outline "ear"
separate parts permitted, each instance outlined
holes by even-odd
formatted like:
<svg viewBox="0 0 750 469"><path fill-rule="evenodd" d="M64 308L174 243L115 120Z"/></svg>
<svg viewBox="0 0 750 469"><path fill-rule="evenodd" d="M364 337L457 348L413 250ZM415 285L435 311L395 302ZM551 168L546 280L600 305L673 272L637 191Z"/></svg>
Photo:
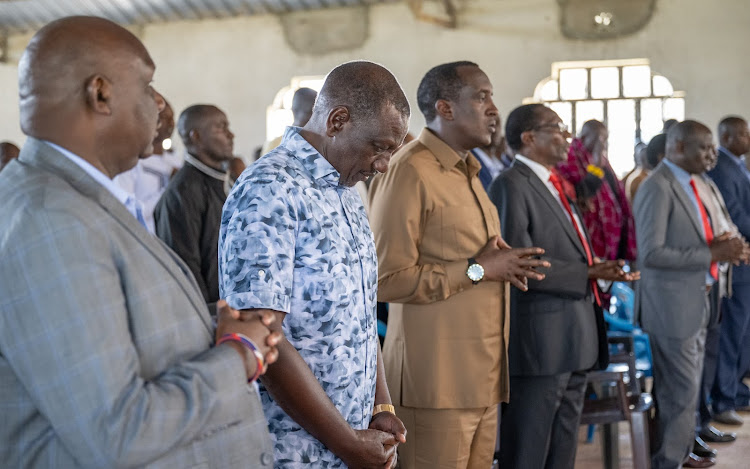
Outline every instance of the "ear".
<svg viewBox="0 0 750 469"><path fill-rule="evenodd" d="M521 141L524 147L533 145L535 139L533 131L524 131L521 135Z"/></svg>
<svg viewBox="0 0 750 469"><path fill-rule="evenodd" d="M191 129L188 134L189 140L189 144L193 146L197 146L200 141L200 134L197 129Z"/></svg>
<svg viewBox="0 0 750 469"><path fill-rule="evenodd" d="M676 153L680 155L684 155L685 146L685 142L682 140L677 140L675 143L675 147Z"/></svg>
<svg viewBox="0 0 750 469"><path fill-rule="evenodd" d="M329 113L326 122L326 132L327 136L332 137L341 131L350 120L350 112L346 106L335 106Z"/></svg>
<svg viewBox="0 0 750 469"><path fill-rule="evenodd" d="M110 81L105 77L101 75L93 75L86 81L85 88L85 93L86 103L89 109L96 113L107 115L111 115L112 112L111 107L112 85Z"/></svg>
<svg viewBox="0 0 750 469"><path fill-rule="evenodd" d="M454 118L451 105L449 101L441 99L438 99L435 104L435 108L437 115L446 120L453 120Z"/></svg>

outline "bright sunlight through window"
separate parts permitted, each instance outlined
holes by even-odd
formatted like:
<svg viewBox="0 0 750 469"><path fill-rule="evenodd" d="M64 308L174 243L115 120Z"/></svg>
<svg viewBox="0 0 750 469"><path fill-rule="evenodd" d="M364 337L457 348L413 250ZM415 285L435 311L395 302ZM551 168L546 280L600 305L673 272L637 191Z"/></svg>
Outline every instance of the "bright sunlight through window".
<svg viewBox="0 0 750 469"><path fill-rule="evenodd" d="M286 127L293 124L294 120L291 109L293 96L297 89L305 87L313 89L317 92L321 90L325 77L323 76L304 76L292 78L290 85L283 88L277 93L272 104L267 108L266 127L266 139L271 140L282 135Z"/></svg>
<svg viewBox="0 0 750 469"><path fill-rule="evenodd" d="M553 62L551 76L537 85L533 98L525 101L543 103L556 111L563 121L577 134L586 120L596 119L605 123L609 130L608 158L617 175L622 176L634 167L634 147L639 142L648 143L652 137L661 132L665 121L671 119L683 120L685 113L684 92L674 90L672 85L666 77L653 73L647 59L570 62Z"/></svg>

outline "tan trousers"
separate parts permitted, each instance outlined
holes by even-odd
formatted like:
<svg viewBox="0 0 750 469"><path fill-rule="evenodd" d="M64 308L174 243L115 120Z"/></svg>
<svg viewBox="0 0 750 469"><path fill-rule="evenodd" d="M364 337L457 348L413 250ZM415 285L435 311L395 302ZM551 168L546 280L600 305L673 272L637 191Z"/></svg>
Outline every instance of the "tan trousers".
<svg viewBox="0 0 750 469"><path fill-rule="evenodd" d="M431 409L396 407L396 413L407 428L407 443L399 445L398 454L402 469L489 469L492 464L497 432L497 404L486 408L472 409Z"/></svg>

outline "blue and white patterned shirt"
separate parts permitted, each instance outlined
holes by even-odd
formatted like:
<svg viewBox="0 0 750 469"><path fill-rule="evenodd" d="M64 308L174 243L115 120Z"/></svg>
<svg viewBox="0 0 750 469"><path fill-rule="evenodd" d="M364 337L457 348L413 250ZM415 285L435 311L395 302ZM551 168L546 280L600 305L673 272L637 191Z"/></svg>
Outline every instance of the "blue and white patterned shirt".
<svg viewBox="0 0 750 469"><path fill-rule="evenodd" d="M332 402L354 429L366 429L370 422L375 395L377 355L376 309L377 287L377 259L372 234L361 199L356 190L339 185L340 175L322 155L299 134L299 128L288 127L280 145L255 163L241 175L227 199L223 210L219 240L219 272L220 294L235 309L264 308L288 313L284 321L283 330L288 340L299 352ZM314 467L343 468L344 463L282 411L261 385L261 397L275 447L276 467L291 468Z"/></svg>

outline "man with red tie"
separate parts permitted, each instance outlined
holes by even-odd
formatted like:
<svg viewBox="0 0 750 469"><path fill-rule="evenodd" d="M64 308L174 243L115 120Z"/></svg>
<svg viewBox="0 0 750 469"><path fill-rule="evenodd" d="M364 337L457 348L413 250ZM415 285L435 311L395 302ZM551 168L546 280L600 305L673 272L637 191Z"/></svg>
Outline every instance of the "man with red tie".
<svg viewBox="0 0 750 469"><path fill-rule="evenodd" d="M564 193L560 179L552 168L567 157L569 131L555 112L539 103L517 107L507 118L505 131L508 144L516 156L511 168L500 174L490 187L489 194L498 209L502 226L506 227L505 239L513 247L539 246L546 250L543 259L551 263L542 281L528 279L528 290L511 289L511 320L509 350L510 372L510 401L503 411L501 422L500 466L529 469L574 468L578 429L583 403L587 369L606 367L608 353L597 280L635 280L639 274L623 272L624 261L616 260L603 262L593 256L590 242L580 214Z"/></svg>
<svg viewBox="0 0 750 469"><path fill-rule="evenodd" d="M640 312L642 327L650 336L653 357L654 395L658 409L652 454L652 468L707 467L713 464L713 458L697 458L690 454L694 441L695 410L700 388L706 333L710 312L708 295L718 278L717 262L736 262L744 257L744 243L738 236L727 233L714 233L704 203L699 196L694 179L711 165L716 157L710 130L699 122L688 120L673 126L667 135L666 156L639 188L634 201L637 240L639 248L638 261L642 271L642 279L636 291L636 310Z"/></svg>

